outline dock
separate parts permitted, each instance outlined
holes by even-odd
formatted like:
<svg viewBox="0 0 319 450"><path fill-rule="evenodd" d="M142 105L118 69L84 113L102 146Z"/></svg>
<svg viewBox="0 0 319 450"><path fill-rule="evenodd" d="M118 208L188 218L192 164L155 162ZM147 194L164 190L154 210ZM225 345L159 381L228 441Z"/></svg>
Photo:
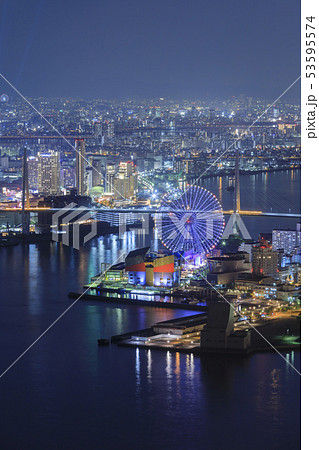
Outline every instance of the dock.
<svg viewBox="0 0 319 450"><path fill-rule="evenodd" d="M178 352L200 354L235 355L243 356L259 352L280 351L284 352L291 351L300 351L301 346L299 334L292 336L278 336L278 329L286 326L286 321L282 319L278 320L270 320L263 324L258 326L258 328L269 328L268 332L263 330L267 338L272 345L271 347L266 341L261 340L259 335L252 330L253 335L251 345L246 348L203 348L201 345L201 333L207 321L208 312L156 323L150 328L117 335L111 337L111 343L126 347ZM239 323L235 329L237 333L241 332L243 325ZM246 328L249 328L249 324L246 324Z"/></svg>
<svg viewBox="0 0 319 450"><path fill-rule="evenodd" d="M208 310L207 306L197 305L190 304L186 303L168 302L151 300L145 300L131 299L120 297L108 297L98 294L87 294L89 293L82 294L74 292L71 292L68 294L69 298L75 299L81 297L81 300L90 301L97 301L112 304L128 305L143 306L161 308L176 309L180 309L194 311L199 311L203 312Z"/></svg>

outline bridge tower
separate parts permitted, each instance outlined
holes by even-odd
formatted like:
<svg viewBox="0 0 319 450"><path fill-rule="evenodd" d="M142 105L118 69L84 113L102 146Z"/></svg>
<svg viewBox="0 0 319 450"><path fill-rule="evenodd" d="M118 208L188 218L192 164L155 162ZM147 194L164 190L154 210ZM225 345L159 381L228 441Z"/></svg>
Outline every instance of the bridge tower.
<svg viewBox="0 0 319 450"><path fill-rule="evenodd" d="M27 150L24 146L23 155L23 159L22 176L23 174L22 183L22 234L29 234L30 228L30 212L25 210L30 208L29 188L28 171Z"/></svg>
<svg viewBox="0 0 319 450"><path fill-rule="evenodd" d="M234 193L235 191L234 200L234 206L233 208L234 212L239 212L240 210L240 189L239 170L239 159L240 161L239 154L239 149L236 149L236 154L235 173L235 188Z"/></svg>
<svg viewBox="0 0 319 450"><path fill-rule="evenodd" d="M251 239L250 234L245 225L240 215L240 182L239 171L240 159L239 150L237 147L236 152L235 175L235 183L233 211L226 226L223 234L222 239L228 239L230 235L241 235L243 239Z"/></svg>

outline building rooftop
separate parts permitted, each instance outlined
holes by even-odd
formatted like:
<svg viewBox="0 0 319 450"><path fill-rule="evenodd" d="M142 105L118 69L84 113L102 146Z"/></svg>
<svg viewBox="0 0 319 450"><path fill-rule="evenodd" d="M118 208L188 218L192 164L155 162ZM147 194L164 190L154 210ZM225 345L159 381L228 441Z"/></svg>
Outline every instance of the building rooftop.
<svg viewBox="0 0 319 450"><path fill-rule="evenodd" d="M137 256L142 256L144 259L150 248L151 247L145 247L137 249L130 251L126 258L126 259L131 258L133 258Z"/></svg>

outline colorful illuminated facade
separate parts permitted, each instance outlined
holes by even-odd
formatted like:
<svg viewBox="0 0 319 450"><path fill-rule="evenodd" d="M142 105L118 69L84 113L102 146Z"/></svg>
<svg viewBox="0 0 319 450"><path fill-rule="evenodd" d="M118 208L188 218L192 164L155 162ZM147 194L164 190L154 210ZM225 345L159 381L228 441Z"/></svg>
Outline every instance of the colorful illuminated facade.
<svg viewBox="0 0 319 450"><path fill-rule="evenodd" d="M175 256L174 255L160 256L154 256L149 254L149 247L135 250L129 253L125 261L125 270L128 274L128 282L133 285L167 287L177 286L179 284L180 276L180 268Z"/></svg>

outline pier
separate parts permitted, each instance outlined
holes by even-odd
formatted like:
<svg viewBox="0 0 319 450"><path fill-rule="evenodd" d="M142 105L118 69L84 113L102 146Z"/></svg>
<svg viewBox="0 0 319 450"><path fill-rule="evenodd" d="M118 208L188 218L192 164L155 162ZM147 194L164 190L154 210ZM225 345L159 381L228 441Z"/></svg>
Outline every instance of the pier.
<svg viewBox="0 0 319 450"><path fill-rule="evenodd" d="M115 304L128 305L143 306L161 308L175 309L179 309L195 311L207 311L207 306L198 305L194 305L186 303L168 302L162 301L148 300L144 300L132 299L121 297L107 297L102 295L96 294L90 294L86 293L81 295L80 293L71 292L68 294L70 298L75 299L81 297L81 300L92 301L98 301L106 303Z"/></svg>

